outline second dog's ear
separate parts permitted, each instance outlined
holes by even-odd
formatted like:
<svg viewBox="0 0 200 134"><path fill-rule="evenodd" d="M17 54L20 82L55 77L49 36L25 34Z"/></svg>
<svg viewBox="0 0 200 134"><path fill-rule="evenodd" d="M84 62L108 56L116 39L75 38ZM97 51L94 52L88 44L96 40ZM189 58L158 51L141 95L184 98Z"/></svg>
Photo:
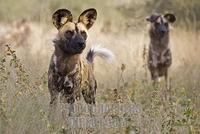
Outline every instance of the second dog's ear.
<svg viewBox="0 0 200 134"><path fill-rule="evenodd" d="M88 9L83 12L79 17L78 22L82 22L86 27L87 29L91 28L94 23L95 22L97 17L97 13L96 9L90 8L92 9Z"/></svg>
<svg viewBox="0 0 200 134"><path fill-rule="evenodd" d="M174 14L172 14L168 13L164 15L164 19L165 18L169 21L167 22L174 23L176 20L176 18Z"/></svg>
<svg viewBox="0 0 200 134"><path fill-rule="evenodd" d="M152 14L152 15L146 17L146 21L151 22L151 23L155 22L160 15L156 14Z"/></svg>
<svg viewBox="0 0 200 134"><path fill-rule="evenodd" d="M58 29L64 25L64 24L68 22L72 22L73 20L73 19L72 15L70 11L66 9L58 9L52 16L53 23L56 28Z"/></svg>

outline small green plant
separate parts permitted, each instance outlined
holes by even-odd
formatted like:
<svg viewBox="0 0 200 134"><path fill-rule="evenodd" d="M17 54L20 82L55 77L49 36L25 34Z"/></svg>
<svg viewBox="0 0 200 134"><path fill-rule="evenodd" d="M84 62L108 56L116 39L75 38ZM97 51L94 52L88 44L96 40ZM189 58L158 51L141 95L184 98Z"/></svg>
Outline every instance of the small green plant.
<svg viewBox="0 0 200 134"><path fill-rule="evenodd" d="M196 109L194 104L191 99L187 99L185 102L183 111L183 115L181 119L177 119L176 124L176 125L184 127L182 126L185 126L187 129L189 134L195 134L200 133L200 121L199 123L200 114Z"/></svg>

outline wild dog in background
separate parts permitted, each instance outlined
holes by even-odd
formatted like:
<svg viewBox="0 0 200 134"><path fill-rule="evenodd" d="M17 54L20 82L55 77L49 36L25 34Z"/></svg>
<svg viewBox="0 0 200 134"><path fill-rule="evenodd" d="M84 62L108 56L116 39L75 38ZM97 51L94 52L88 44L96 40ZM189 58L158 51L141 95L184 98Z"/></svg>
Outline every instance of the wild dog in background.
<svg viewBox="0 0 200 134"><path fill-rule="evenodd" d="M61 99L70 104L69 111L69 116L73 111L73 104L75 100L80 98L82 93L84 99L87 104L91 104L90 106L95 104L95 96L97 85L93 72L93 61L95 56L99 56L105 59L110 60L114 56L112 52L104 48L97 47L91 48L87 54L86 58L82 58L82 53L86 46L86 42L88 35L88 29L90 29L94 23L97 17L97 13L95 9L88 9L83 12L79 17L77 22L73 22L73 18L71 12L66 9L59 9L54 13L52 17L54 26L58 29L58 33L56 39L52 42L54 42L55 50L52 56L50 63L48 74L48 86L50 93L50 105L51 111L55 111L59 93L61 93ZM90 112L92 107L89 107Z"/></svg>
<svg viewBox="0 0 200 134"><path fill-rule="evenodd" d="M149 54L148 57L148 67L150 71L152 80L153 80L154 84L158 81L159 77L160 77L164 76L166 81L167 86L168 84L168 69L172 63L172 58L171 51L169 45L169 37L170 32L169 23L173 23L176 21L176 17L172 14L167 14L163 15L155 13L150 16L147 17L146 20L151 23L150 24L149 34L150 38Z"/></svg>

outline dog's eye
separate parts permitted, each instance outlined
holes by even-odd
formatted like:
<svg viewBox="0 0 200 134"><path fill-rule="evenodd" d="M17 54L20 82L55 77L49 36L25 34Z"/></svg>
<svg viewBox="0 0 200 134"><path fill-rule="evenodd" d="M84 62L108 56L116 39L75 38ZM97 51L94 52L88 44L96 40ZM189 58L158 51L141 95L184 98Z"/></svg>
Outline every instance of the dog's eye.
<svg viewBox="0 0 200 134"><path fill-rule="evenodd" d="M155 21L155 26L159 26L160 23L156 22Z"/></svg>
<svg viewBox="0 0 200 134"><path fill-rule="evenodd" d="M167 27L168 27L168 23L163 24Z"/></svg>
<svg viewBox="0 0 200 134"><path fill-rule="evenodd" d="M85 31L81 31L81 34L84 38L85 40L87 37L87 33Z"/></svg>
<svg viewBox="0 0 200 134"><path fill-rule="evenodd" d="M65 32L65 36L69 38L73 36L74 35L74 31L69 31L71 30Z"/></svg>

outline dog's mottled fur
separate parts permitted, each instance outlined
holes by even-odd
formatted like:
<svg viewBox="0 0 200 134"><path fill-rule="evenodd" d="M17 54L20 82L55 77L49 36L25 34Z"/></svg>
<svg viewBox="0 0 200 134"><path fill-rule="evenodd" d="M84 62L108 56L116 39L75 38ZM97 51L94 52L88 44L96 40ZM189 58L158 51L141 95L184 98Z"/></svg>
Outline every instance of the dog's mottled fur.
<svg viewBox="0 0 200 134"><path fill-rule="evenodd" d="M54 42L55 50L52 56L49 68L48 75L48 85L51 97L50 104L51 111L55 110L58 98L59 93L61 93L61 99L65 102L70 104L69 114L73 113L73 104L75 100L80 98L81 94L87 104L95 105L95 96L97 85L93 72L93 61L95 56L99 56L103 58L108 59L112 58L113 56L112 52L104 48L96 47L90 49L85 59L82 57L82 53L86 46L86 42L88 35L88 30L94 23L97 17L97 13L95 9L88 9L83 12L79 17L77 22L73 22L73 18L71 12L66 9L59 9L52 15L53 23L58 30L58 34L56 38L53 42Z"/></svg>
<svg viewBox="0 0 200 134"><path fill-rule="evenodd" d="M158 81L159 77L160 77L164 76L167 84L168 84L168 68L171 66L172 62L172 58L171 51L169 45L169 34L170 30L169 27L169 23L173 23L176 21L176 17L172 14L167 14L163 15L155 13L150 16L147 17L146 20L151 23L150 24L149 32L150 40L149 52L148 59L148 67L150 71L151 75L151 77L154 83Z"/></svg>

